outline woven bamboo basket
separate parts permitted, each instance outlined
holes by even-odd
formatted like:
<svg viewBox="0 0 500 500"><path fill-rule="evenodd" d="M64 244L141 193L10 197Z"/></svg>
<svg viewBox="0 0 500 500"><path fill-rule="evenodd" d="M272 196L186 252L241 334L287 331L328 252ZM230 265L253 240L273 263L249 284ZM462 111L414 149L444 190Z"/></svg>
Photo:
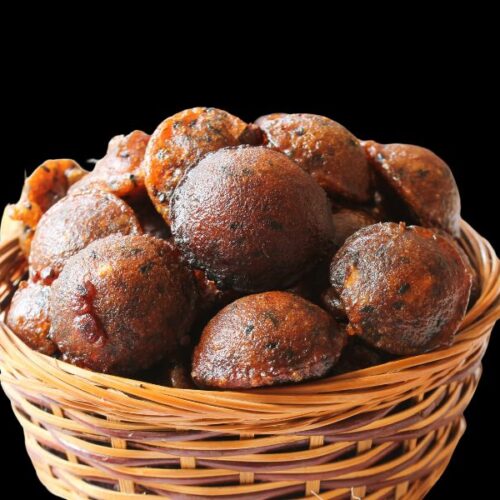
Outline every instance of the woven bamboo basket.
<svg viewBox="0 0 500 500"><path fill-rule="evenodd" d="M90 372L31 351L0 321L0 359L2 386L24 431L27 449L40 480L54 494L64 498L114 500L164 497L174 499L266 499L270 498L351 499L422 499L445 469L465 428L463 413L473 395L481 374L481 363L493 325L500 316L500 264L491 246L463 221L461 242L479 270L483 290L478 301L468 312L452 347L309 383L241 392L174 389L119 377ZM0 296L2 312L27 269L15 239L0 246Z"/></svg>

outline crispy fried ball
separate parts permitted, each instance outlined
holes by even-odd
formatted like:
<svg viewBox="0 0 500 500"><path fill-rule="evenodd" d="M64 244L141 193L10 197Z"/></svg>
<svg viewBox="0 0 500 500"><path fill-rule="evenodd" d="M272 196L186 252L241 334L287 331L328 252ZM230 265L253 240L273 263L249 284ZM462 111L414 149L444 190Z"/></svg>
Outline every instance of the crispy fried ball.
<svg viewBox="0 0 500 500"><path fill-rule="evenodd" d="M68 258L73 255L93 241L118 232L123 235L132 234L141 234L142 230L131 208L123 201L110 193L102 191L90 191L65 197L48 210L42 217L35 232L32 245L32 249L29 260L31 277L36 281L40 280L46 284L50 284L59 274Z"/></svg>
<svg viewBox="0 0 500 500"><path fill-rule="evenodd" d="M198 386L225 389L243 389L301 381L325 375L336 362L339 357L345 341L345 336L333 320L325 311L297 295L285 292L274 291L244 297L228 305L213 318L205 328L193 354L192 377Z"/></svg>
<svg viewBox="0 0 500 500"><path fill-rule="evenodd" d="M403 223L382 223L363 228L349 238L333 259L330 270L330 282L343 303L349 320L348 333L358 335L372 345L393 354L403 355L418 354L440 346L449 345L465 314L471 287L471 276L455 246L436 230L414 226L408 227Z"/></svg>
<svg viewBox="0 0 500 500"><path fill-rule="evenodd" d="M447 164L430 150L418 146L401 144L392 144L382 145L370 140L364 143L369 160L377 175L377 180L384 198L390 206L388 211L393 212L394 217L409 223L414 223L422 226L440 228L455 236L459 236L460 206L460 199L459 192L452 173ZM395 199L399 201L398 205Z"/></svg>
<svg viewBox="0 0 500 500"><path fill-rule="evenodd" d="M146 152L144 164L146 185L149 195L158 211L166 221L170 223L169 206L169 201L175 188L185 171L190 167L197 164L206 154L227 146L233 146L245 143L252 144L256 142L255 135L257 128L248 126L245 122L225 111L214 108L197 107L180 112L164 120L155 131L152 136Z"/></svg>
<svg viewBox="0 0 500 500"><path fill-rule="evenodd" d="M329 193L356 202L365 203L371 201L371 180L369 166L364 152L357 138L339 123L322 116L307 114L283 114L279 113L260 118L258 124L263 131L267 140L267 146L282 152L294 161L307 172Z"/></svg>
<svg viewBox="0 0 500 500"><path fill-rule="evenodd" d="M44 354L51 355L57 351L56 345L48 336L50 330L49 307L49 298L50 288L37 283L22 281L13 296L5 318L7 324L16 334L21 339L31 348Z"/></svg>
<svg viewBox="0 0 500 500"><path fill-rule="evenodd" d="M146 235L113 235L94 242L68 260L58 279L52 284L50 299L51 335L67 361L100 372L119 374L129 374L147 368L165 356L173 355L180 344L185 343L187 334L193 320L196 292L191 272L181 264L177 250L168 242Z"/></svg>
<svg viewBox="0 0 500 500"><path fill-rule="evenodd" d="M332 216L334 229L334 234L333 238L335 245L339 248L343 245L346 239L357 231L362 228L380 222L373 215L361 210L356 210L344 208L333 212Z"/></svg>
<svg viewBox="0 0 500 500"><path fill-rule="evenodd" d="M208 155L186 174L178 186L171 201L172 231L177 244L190 264L207 272L208 277L224 287L246 292L285 288L294 283L331 248L332 224L330 209L325 193L303 170L281 153L262 147L241 146L237 148L227 148Z"/></svg>
<svg viewBox="0 0 500 500"><path fill-rule="evenodd" d="M8 207L8 215L12 220L21 221L24 225L21 241L21 247L26 256L29 256L33 233L41 217L49 208L66 195L71 186L89 173L79 166L74 160L66 159L57 160L48 160L34 170L32 174L25 180L20 199L17 203Z"/></svg>
<svg viewBox="0 0 500 500"><path fill-rule="evenodd" d="M142 168L142 162L150 136L142 131L135 130L126 136L120 135L113 137L109 143L106 155L96 163L94 170L87 176L74 185L69 192L74 193L81 192L88 189L98 188L106 190L121 198L131 200L143 197L145 193L144 174Z"/></svg>

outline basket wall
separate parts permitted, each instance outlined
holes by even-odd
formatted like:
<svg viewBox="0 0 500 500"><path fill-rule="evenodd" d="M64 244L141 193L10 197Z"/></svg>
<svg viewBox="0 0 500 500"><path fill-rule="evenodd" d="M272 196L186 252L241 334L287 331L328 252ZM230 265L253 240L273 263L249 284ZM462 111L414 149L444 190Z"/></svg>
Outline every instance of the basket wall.
<svg viewBox="0 0 500 500"><path fill-rule="evenodd" d="M443 473L465 428L463 412L472 397L481 374L481 363L494 322L500 317L500 265L492 247L464 222L462 244L476 264L482 280L482 295L468 313L452 347L346 374L299 385L240 392L223 392L175 389L87 371L31 351L0 321L0 360L2 386L23 429L29 454L41 481L54 494L65 498L114 500L164 497L174 499L266 499L270 498L351 499L421 499ZM3 311L25 271L25 264L15 239L0 246L0 304Z"/></svg>

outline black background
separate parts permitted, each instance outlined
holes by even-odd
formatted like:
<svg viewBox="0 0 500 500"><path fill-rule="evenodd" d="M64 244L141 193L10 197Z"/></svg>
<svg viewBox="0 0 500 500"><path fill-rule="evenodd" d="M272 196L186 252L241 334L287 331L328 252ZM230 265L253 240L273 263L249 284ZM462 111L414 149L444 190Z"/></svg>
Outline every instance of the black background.
<svg viewBox="0 0 500 500"><path fill-rule="evenodd" d="M24 175L47 158L67 157L76 159L84 165L87 159L103 156L108 140L115 134L126 133L136 128L151 132L162 119L179 110L197 105L220 107L249 121L262 114L277 111L319 113L339 121L360 138L372 138L381 142L403 142L424 145L443 157L452 168L461 192L464 218L499 249L498 212L498 183L495 176L498 158L493 128L496 106L491 68L471 58L465 58L458 47L457 52L439 51L432 66L427 58L416 51L406 55L399 69L389 57L350 54L358 73L340 68L334 52L319 62L300 57L288 63L276 58L270 70L254 62L262 48L256 39L254 45L233 59L212 52L207 65L189 59L190 71L182 72L172 64L169 48L151 60L144 60L145 49L117 48L100 54L106 60L99 65L82 49L56 59L51 48L37 51L35 42L29 61L19 54L6 73L2 117L6 131L2 135L1 205L18 199ZM472 489L474 498L489 497L491 482L486 472L490 461L484 449L495 446L497 417L493 409L497 394L498 368L495 358L500 352L498 330L493 336L484 364L484 374L478 390L466 413L468 428L445 474L428 498L463 498L463 492ZM2 446L9 454L8 467L23 476L22 487L29 498L44 498L44 490L38 482L24 450L22 433L10 410L7 399L1 394L3 436L10 441Z"/></svg>

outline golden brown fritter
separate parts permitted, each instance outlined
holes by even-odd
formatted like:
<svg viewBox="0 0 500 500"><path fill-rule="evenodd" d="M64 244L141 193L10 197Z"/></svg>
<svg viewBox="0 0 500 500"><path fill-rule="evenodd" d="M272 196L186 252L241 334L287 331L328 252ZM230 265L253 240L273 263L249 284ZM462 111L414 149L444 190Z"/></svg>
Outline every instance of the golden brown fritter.
<svg viewBox="0 0 500 500"><path fill-rule="evenodd" d="M23 237L21 239L21 247L26 256L29 255L33 233L41 217L49 208L66 195L70 186L89 173L83 169L73 160L67 159L59 159L57 160L48 160L34 170L32 174L25 180L20 199L17 203L8 207L8 216L14 220L21 221L24 225Z"/></svg>
<svg viewBox="0 0 500 500"><path fill-rule="evenodd" d="M325 311L297 295L285 292L274 291L244 297L228 305L213 318L205 328L193 356L192 377L198 386L224 389L243 389L301 381L325 375L338 360L345 341L345 336L330 316Z"/></svg>
<svg viewBox="0 0 500 500"><path fill-rule="evenodd" d="M120 135L113 137L109 143L106 155L96 163L94 170L87 176L72 187L69 192L72 194L93 188L103 189L129 201L145 196L144 174L142 168L142 163L150 136L142 131L135 130L126 136Z"/></svg>
<svg viewBox="0 0 500 500"><path fill-rule="evenodd" d="M418 146L402 144L390 144L384 145L371 141L365 141L364 146L371 164L377 175L377 182L383 197L394 220L418 224L425 227L434 227L442 229L455 236L459 236L460 206L460 196L451 170L443 160L429 150Z"/></svg>
<svg viewBox="0 0 500 500"><path fill-rule="evenodd" d="M330 270L331 283L343 303L349 320L348 333L358 335L372 345L393 354L418 354L450 343L464 316L471 288L471 276L455 246L436 230L414 226L408 227L403 223L382 223L363 228L349 238L333 259Z"/></svg>
<svg viewBox="0 0 500 500"><path fill-rule="evenodd" d="M114 233L126 234L141 234L142 230L131 208L123 201L110 193L102 191L90 191L67 196L55 204L42 216L34 235L29 261L30 265L30 274L33 280L49 284L59 275L67 259L85 247L91 242Z"/></svg>
<svg viewBox="0 0 500 500"><path fill-rule="evenodd" d="M347 238L363 227L365 227L379 222L374 216L362 210L356 210L344 208L333 212L332 216L334 229L334 234L333 239L337 248L339 248L343 245Z"/></svg>
<svg viewBox="0 0 500 500"><path fill-rule="evenodd" d="M197 164L206 154L227 146L234 146L244 143L255 144L254 132L259 129L249 126L238 118L224 111L214 108L197 107L180 112L164 120L153 133L146 152L144 164L147 190L157 210L167 222L170 222L169 209L169 201L175 188L185 171L192 166Z"/></svg>
<svg viewBox="0 0 500 500"><path fill-rule="evenodd" d="M176 243L192 267L204 269L209 277L223 287L249 292L286 288L295 282L323 256L328 252L331 246L332 226L330 207L325 193L303 170L281 153L262 147L241 146L237 148L227 148L208 155L185 175L175 191L171 201L172 230Z"/></svg>
<svg viewBox="0 0 500 500"><path fill-rule="evenodd" d="M50 299L51 335L67 361L100 372L120 374L128 374L150 367L161 358L174 354L180 344L186 343L186 336L193 320L196 292L191 272L182 265L177 251L170 243L147 235L137 236L114 235L94 242L68 260L58 279L52 284Z"/></svg>
<svg viewBox="0 0 500 500"><path fill-rule="evenodd" d="M307 114L283 114L279 113L260 118L258 123L265 135L268 146L284 153L308 173L326 190L332 195L356 202L365 203L371 201L371 176L367 159L358 139L339 123L322 116Z"/></svg>
<svg viewBox="0 0 500 500"><path fill-rule="evenodd" d="M35 283L23 281L20 284L11 301L5 317L6 324L15 332L17 336L33 349L45 354L50 355L54 354L57 350L55 343L47 337L50 329L49 308L49 299L50 287Z"/></svg>

